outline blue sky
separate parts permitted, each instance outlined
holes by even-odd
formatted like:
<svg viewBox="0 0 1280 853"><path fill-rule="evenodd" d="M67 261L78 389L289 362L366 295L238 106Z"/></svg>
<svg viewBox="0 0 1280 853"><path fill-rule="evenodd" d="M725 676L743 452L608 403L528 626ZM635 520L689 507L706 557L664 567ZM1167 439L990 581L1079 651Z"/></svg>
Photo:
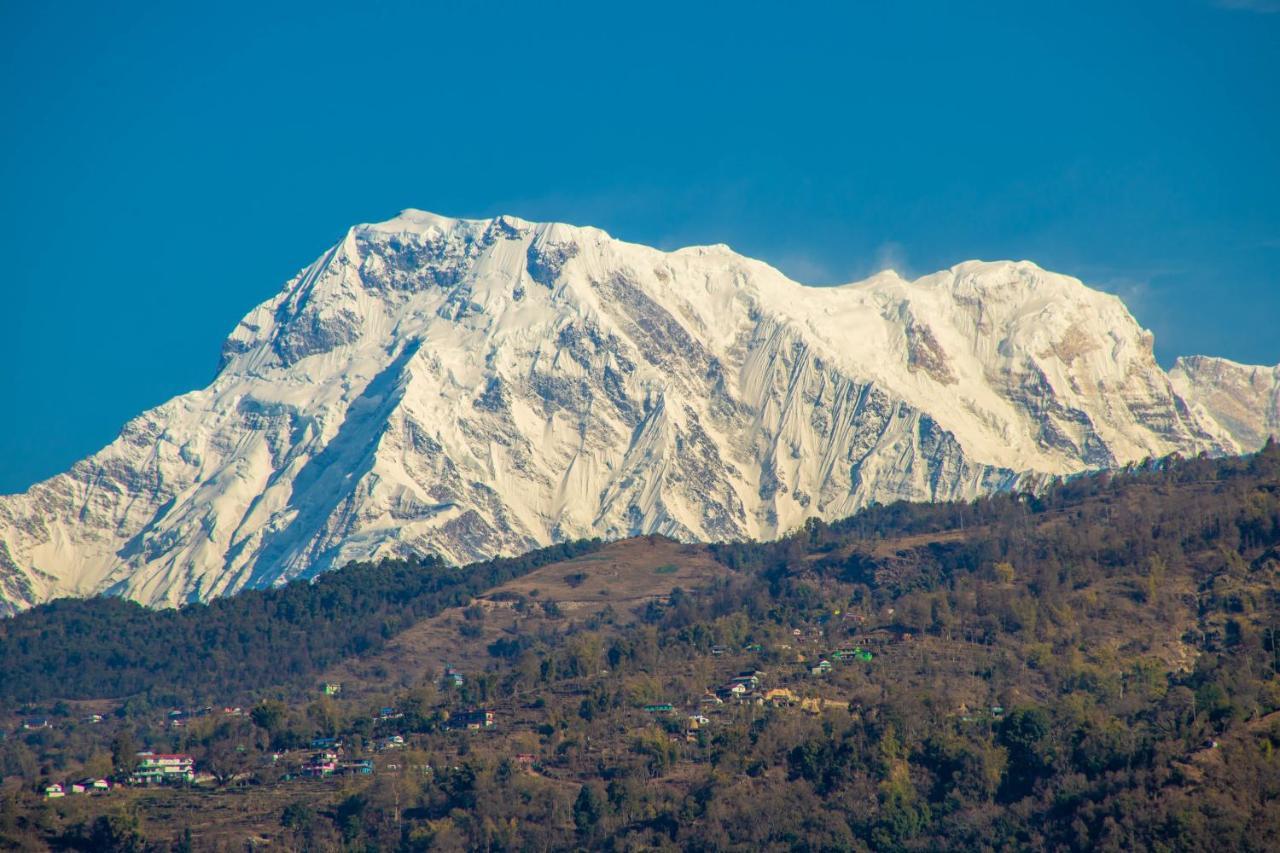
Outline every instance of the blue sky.
<svg viewBox="0 0 1280 853"><path fill-rule="evenodd" d="M887 265L918 275L970 258L1026 258L1123 295L1140 322L1154 330L1163 364L1184 353L1211 353L1258 364L1280 362L1280 0L1034 3L1012 2L569 4L545 3L140 4L2 3L0 11L0 289L7 319L0 346L0 492L18 491L106 444L128 417L210 380L222 339L241 316L357 222L385 219L410 205L460 217L509 213L600 226L619 237L666 247L722 241L809 283L847 282Z"/></svg>

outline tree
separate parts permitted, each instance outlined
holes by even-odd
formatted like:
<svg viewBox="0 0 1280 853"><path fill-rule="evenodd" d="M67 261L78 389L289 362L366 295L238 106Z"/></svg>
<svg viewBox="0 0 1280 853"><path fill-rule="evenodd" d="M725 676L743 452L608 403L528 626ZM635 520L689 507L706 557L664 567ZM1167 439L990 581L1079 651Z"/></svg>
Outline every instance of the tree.
<svg viewBox="0 0 1280 853"><path fill-rule="evenodd" d="M264 700L256 705L251 712L251 717L254 723L273 736L285 717L287 709L284 703L277 700Z"/></svg>
<svg viewBox="0 0 1280 853"><path fill-rule="evenodd" d="M1048 739L1050 731L1050 722L1047 714L1039 708L1016 709L1004 719L1000 729L1000 741L1008 749L1009 759L1005 782L1005 795L1011 799L1019 799L1031 792L1031 787L1044 771L1051 766Z"/></svg>
<svg viewBox="0 0 1280 853"><path fill-rule="evenodd" d="M573 807L573 817L574 823L580 835L587 836L591 835L602 817L605 803L605 798L598 784L594 782L588 782L582 786Z"/></svg>
<svg viewBox="0 0 1280 853"><path fill-rule="evenodd" d="M86 839L89 849L111 853L131 853L145 849L145 840L139 830L137 818L130 814L121 813L99 816L89 828Z"/></svg>
<svg viewBox="0 0 1280 853"><path fill-rule="evenodd" d="M130 775L137 766L137 758L138 744L131 731L126 729L117 734L112 743L112 760L116 773L122 775Z"/></svg>
<svg viewBox="0 0 1280 853"><path fill-rule="evenodd" d="M291 831L304 849L311 847L310 842L315 830L316 820L316 815L313 809L304 801L296 801L286 806L281 815L281 825Z"/></svg>

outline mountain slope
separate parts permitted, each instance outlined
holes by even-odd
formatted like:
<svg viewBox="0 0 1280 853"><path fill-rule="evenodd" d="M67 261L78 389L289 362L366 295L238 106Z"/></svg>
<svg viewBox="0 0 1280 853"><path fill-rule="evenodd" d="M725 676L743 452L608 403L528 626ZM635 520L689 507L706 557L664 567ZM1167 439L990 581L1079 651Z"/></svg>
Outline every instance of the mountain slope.
<svg viewBox="0 0 1280 853"><path fill-rule="evenodd" d="M510 217L469 222L408 210L389 222L352 228L343 240L244 318L228 338L216 380L132 420L109 447L21 495L0 498L0 596L15 609L59 595L122 594L149 604L175 604L310 575L358 558L430 552L461 562L571 538L659 532L688 540L775 536L814 515L833 519L874 501L966 498L1063 474L1176 452L1235 452L1238 438L1202 408L1188 408L1153 358L1151 335L1139 328L1119 300L1027 262L969 262L910 283L889 272L840 288L807 288L721 245L664 252L615 240L597 229L529 223Z"/></svg>
<svg viewBox="0 0 1280 853"><path fill-rule="evenodd" d="M1221 358L1195 356L1178 359L1169 374L1173 387L1184 400L1203 409L1232 439L1242 452L1262 446L1269 436L1280 436L1280 367L1262 367L1241 365Z"/></svg>

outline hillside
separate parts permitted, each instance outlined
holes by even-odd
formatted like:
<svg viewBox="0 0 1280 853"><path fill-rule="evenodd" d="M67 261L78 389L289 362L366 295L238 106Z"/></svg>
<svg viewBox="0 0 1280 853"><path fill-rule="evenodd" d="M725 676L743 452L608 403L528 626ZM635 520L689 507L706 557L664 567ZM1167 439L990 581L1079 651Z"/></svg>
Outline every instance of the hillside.
<svg viewBox="0 0 1280 853"><path fill-rule="evenodd" d="M1280 761L1273 756L1280 739L1280 448L1273 443L1252 458L1171 460L1055 484L1041 495L1003 495L966 503L880 505L832 525L816 521L778 542L692 546L645 538L528 565L402 627L377 647L325 669L343 691L260 690L252 706L173 719L145 697L96 704L103 722L83 722L88 704L31 704L23 715L49 714L51 728L12 731L0 747L4 787L0 840L65 848L179 844L188 830L196 848L229 849L251 836L285 849L633 849L1274 849L1280 842ZM41 785L127 759L133 745L188 752L211 778L191 789L121 789L102 796L40 801ZM339 738L345 760L371 759L372 775L294 779L318 736ZM65 634L65 609L51 605L17 616L25 637ZM46 657L49 677L74 679L74 665ZM241 695L214 670L214 684ZM173 615L139 610L158 622Z"/></svg>
<svg viewBox="0 0 1280 853"><path fill-rule="evenodd" d="M344 694L383 693L396 682L405 687L423 683L449 666L469 671L482 670L495 657L491 650L499 643L503 656L515 656L538 637L555 637L589 623L613 636L636 624L649 607L665 604L676 589L688 591L705 588L730 574L709 555L705 546L683 545L663 537L651 536L608 544L597 550L568 560L549 564L474 596L466 603L421 620L395 636L379 652L352 657L326 672L323 679L344 684Z"/></svg>
<svg viewBox="0 0 1280 853"><path fill-rule="evenodd" d="M390 637L424 617L469 601L473 594L553 562L594 551L599 541L561 544L516 558L497 559L455 569L432 560L349 565L343 571L269 591L248 591L238 596L176 610L154 611L114 597L58 600L0 624L0 709L24 702L154 696L156 702L191 703L239 700L268 688L309 689L324 668L353 655L375 653Z"/></svg>
<svg viewBox="0 0 1280 853"><path fill-rule="evenodd" d="M666 252L617 240L597 229L516 219L461 220L410 210L386 222L358 226L245 317L227 338L213 382L135 417L109 446L20 495L0 496L0 613L65 596L120 595L150 605L173 606L313 576L355 560L439 558L460 565L580 538L617 539L654 532L687 542L775 538L814 516L833 521L875 502L960 500L1165 454L1253 452L1274 428L1274 371L1244 368L1229 397L1211 391L1221 371L1180 368L1177 388L1153 358L1153 340L1116 297L1026 261L969 261L910 282L889 271L841 287L808 287L722 245Z"/></svg>

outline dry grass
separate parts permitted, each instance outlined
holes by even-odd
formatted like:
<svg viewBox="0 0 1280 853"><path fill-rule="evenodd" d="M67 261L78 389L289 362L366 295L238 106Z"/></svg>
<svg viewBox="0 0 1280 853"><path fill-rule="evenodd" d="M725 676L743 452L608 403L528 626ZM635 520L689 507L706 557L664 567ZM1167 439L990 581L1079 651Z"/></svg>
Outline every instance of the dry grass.
<svg viewBox="0 0 1280 853"><path fill-rule="evenodd" d="M479 636L464 637L464 608L453 608L420 622L398 635L376 654L342 663L322 678L344 684L344 694L386 690L391 686L416 684L449 664L465 671L482 669L493 660L486 649L501 637L547 630L559 632L612 608L614 625L632 625L649 602L667 598L675 588L696 589L726 575L728 571L711 557L704 546L683 544L658 536L647 536L612 543L594 553L543 567L477 597L473 603L484 610L484 619L470 621ZM555 618L544 615L541 602L554 602L561 615ZM522 614L513 606L518 597L534 605Z"/></svg>

